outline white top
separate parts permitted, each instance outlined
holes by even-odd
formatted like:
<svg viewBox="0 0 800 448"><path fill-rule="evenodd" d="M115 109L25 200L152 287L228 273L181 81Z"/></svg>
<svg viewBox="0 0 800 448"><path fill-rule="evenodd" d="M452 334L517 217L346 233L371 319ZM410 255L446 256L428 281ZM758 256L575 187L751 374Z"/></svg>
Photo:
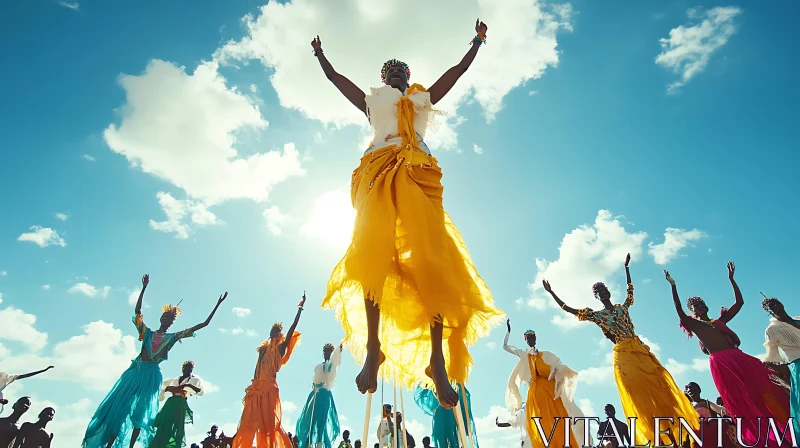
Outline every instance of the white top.
<svg viewBox="0 0 800 448"><path fill-rule="evenodd" d="M192 389L188 387L184 388L186 397L190 397L196 394L198 397L204 395L204 390L201 380L195 376L191 376L180 382L180 377L166 380L162 383L161 393L158 399L162 401L165 400L166 388L171 386L176 387L185 384L190 384L196 387L200 388L200 392L196 392ZM178 395L170 392L172 396Z"/></svg>
<svg viewBox="0 0 800 448"><path fill-rule="evenodd" d="M365 154L390 145L400 145L403 139L398 135L398 126L397 105L400 99L404 94L397 89L387 85L379 88L371 88L371 94L365 96L367 108L367 115L374 132L373 139ZM414 105L415 111L414 127L422 150L429 154L431 154L424 140L432 109L429 92L415 91L408 96Z"/></svg>
<svg viewBox="0 0 800 448"><path fill-rule="evenodd" d="M331 356L330 360L317 365L314 370L313 383L315 386L321 384L321 387L329 390L334 388L336 376L342 360L342 351L338 345Z"/></svg>
<svg viewBox="0 0 800 448"><path fill-rule="evenodd" d="M548 380L555 380L554 400L560 399L570 418L584 417L583 413L573 400L577 384L578 373L562 363L556 355L548 351L538 351L532 347L525 351L507 344L511 333L507 333L504 339L504 350L519 357L519 361L509 377L506 394L506 405L511 412L515 413L522 409L523 404L522 397L519 390L519 386L524 383L529 385L533 378L528 359L528 355L535 355L541 352L542 360L552 368ZM583 421L573 421L572 429L576 437L583 437L584 429Z"/></svg>
<svg viewBox="0 0 800 448"><path fill-rule="evenodd" d="M770 323L765 332L765 337L766 341L764 345L767 349L767 353L764 361L768 362L777 363L792 362L800 358L800 330L790 324L780 321L773 317L770 319ZM798 320L798 316L793 319Z"/></svg>
<svg viewBox="0 0 800 448"><path fill-rule="evenodd" d="M4 398L3 397L2 391L10 384L17 380L18 376L9 374L4 372L0 372L0 399Z"/></svg>

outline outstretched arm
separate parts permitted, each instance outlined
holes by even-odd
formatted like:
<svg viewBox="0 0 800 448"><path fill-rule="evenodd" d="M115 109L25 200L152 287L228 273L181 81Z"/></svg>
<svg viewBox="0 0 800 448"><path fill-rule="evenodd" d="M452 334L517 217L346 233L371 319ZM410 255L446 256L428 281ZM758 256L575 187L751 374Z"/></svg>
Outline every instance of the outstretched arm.
<svg viewBox="0 0 800 448"><path fill-rule="evenodd" d="M680 297L677 288L675 280L671 277L668 271L664 270L664 272L666 279L671 285L672 291L672 295L675 307L681 323L685 326L690 330L694 332L697 325L696 320L686 314L682 307Z"/></svg>
<svg viewBox="0 0 800 448"><path fill-rule="evenodd" d="M519 350L515 347L508 345L510 334L511 332L510 319L507 319L507 333L505 336L503 345L503 349L508 352L516 356L517 355Z"/></svg>
<svg viewBox="0 0 800 448"><path fill-rule="evenodd" d="M17 376L17 380L28 378L42 373L54 368L54 366L48 366L47 368L37 371L32 372Z"/></svg>
<svg viewBox="0 0 800 448"><path fill-rule="evenodd" d="M544 289L549 293L559 306L563 310L573 315L577 315L579 311L565 304L556 294L551 288L549 283L546 279L543 282Z"/></svg>
<svg viewBox="0 0 800 448"><path fill-rule="evenodd" d="M299 305L297 313L294 320L289 329L286 335L284 342L280 345L279 350L282 357L285 353L287 348L292 338L294 332L299 321L299 319L303 310L303 306L306 300L306 296L304 292L302 300Z"/></svg>
<svg viewBox="0 0 800 448"><path fill-rule="evenodd" d="M135 306L135 315L137 316L141 314L141 311L144 293L149 283L149 275L145 274L142 278L142 288L139 295L137 302Z"/></svg>
<svg viewBox="0 0 800 448"><path fill-rule="evenodd" d="M483 41L476 39L466 54L459 63L448 70L428 89L431 103L435 104L443 98L452 88L458 80L468 70L476 55ZM486 32L488 28L483 22L477 19L475 27L476 33L485 39Z"/></svg>
<svg viewBox="0 0 800 448"><path fill-rule="evenodd" d="M344 96L349 101L366 115L366 96L364 92L346 77L338 73L324 55L320 38L317 36L311 43L315 56L316 56L325 75Z"/></svg>
<svg viewBox="0 0 800 448"><path fill-rule="evenodd" d="M741 292L734 278L735 269L735 265L733 262L729 262L727 266L728 267L729 279L732 285L734 292L735 298L735 302L733 306L732 305L722 317L721 315L721 320L727 323L735 317L741 309L744 303L744 300Z"/></svg>
<svg viewBox="0 0 800 448"><path fill-rule="evenodd" d="M630 253L628 253L626 257L625 266L626 276L626 280L627 284L632 284L630 272L629 268L630 258L631 260Z"/></svg>
<svg viewBox="0 0 800 448"><path fill-rule="evenodd" d="M205 327L209 324L216 312L221 303L227 298L228 293L225 291L224 295L220 296L217 303L205 321L190 328L188 330L185 334L190 335L194 334L197 331Z"/></svg>

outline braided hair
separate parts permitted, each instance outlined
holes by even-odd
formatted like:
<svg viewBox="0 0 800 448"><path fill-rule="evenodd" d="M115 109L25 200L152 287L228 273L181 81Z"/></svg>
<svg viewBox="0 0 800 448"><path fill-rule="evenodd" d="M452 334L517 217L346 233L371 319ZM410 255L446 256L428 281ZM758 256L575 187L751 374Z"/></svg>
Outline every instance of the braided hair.
<svg viewBox="0 0 800 448"><path fill-rule="evenodd" d="M386 84L386 75L389 69L394 66L398 66L402 67L405 71L407 76L407 80L410 80L411 74L410 68L406 63L401 61L397 59L391 59L384 63L381 70L381 79L383 84Z"/></svg>

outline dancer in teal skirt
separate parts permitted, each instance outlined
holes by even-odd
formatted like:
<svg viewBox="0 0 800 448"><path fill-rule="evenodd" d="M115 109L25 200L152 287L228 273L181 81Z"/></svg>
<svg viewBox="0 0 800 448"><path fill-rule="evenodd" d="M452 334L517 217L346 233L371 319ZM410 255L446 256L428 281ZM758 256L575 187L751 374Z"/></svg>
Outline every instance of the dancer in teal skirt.
<svg viewBox="0 0 800 448"><path fill-rule="evenodd" d="M790 409L796 436L800 438L800 424L798 420L800 416L800 318L793 318L785 311L784 306L777 298L765 298L762 303L762 307L771 315L770 323L765 333L766 340L764 344L767 349L767 355L763 361L776 370L786 369L787 363L790 380Z"/></svg>
<svg viewBox="0 0 800 448"><path fill-rule="evenodd" d="M418 385L414 395L414 399L419 408L432 417L432 431L431 438L434 446L438 448L460 448L456 417L453 409L446 409L441 406L433 390ZM464 429L468 439L472 433L474 447L479 448L474 419L472 414L470 392L464 387L457 383L456 390L459 396L459 405L464 423L469 427ZM465 410L465 406L469 407L468 416Z"/></svg>
<svg viewBox="0 0 800 448"><path fill-rule="evenodd" d="M131 437L129 447L132 448L141 434L144 447L149 445L153 435L151 424L155 420L158 410L158 398L162 383L162 375L158 364L167 359L169 351L175 343L186 337L193 337L195 332L207 326L220 305L227 296L227 292L219 298L217 304L204 322L177 333L166 333L181 311L177 306L164 305L159 330L154 331L145 325L141 314L142 298L149 282L149 275L142 277L142 289L135 307L135 315L133 320L142 343L141 351L101 403L93 416L87 429L82 444L82 448L123 448L129 433Z"/></svg>
<svg viewBox="0 0 800 448"><path fill-rule="evenodd" d="M296 426L296 435L299 441L299 448L332 448L333 441L340 435L340 424L338 415L331 390L335 384L335 380L342 358L342 344L336 348L329 343L323 347L323 362L315 367L313 382L313 390L309 395L305 406Z"/></svg>

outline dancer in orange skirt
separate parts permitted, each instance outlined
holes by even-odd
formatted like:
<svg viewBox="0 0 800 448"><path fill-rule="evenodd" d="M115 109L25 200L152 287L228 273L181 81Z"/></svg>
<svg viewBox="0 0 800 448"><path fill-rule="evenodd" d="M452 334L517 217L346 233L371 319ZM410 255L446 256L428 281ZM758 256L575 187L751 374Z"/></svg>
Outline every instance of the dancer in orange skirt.
<svg viewBox="0 0 800 448"><path fill-rule="evenodd" d="M496 308L490 291L478 274L459 232L443 208L442 172L423 139L435 104L445 96L471 64L485 40L487 28L483 22L476 21L472 46L459 63L448 70L427 90L418 84L408 85L411 71L406 63L393 59L384 64L381 74L385 86L372 89L369 95L336 71L324 55L319 37L311 41L314 52L326 76L350 102L365 114L374 130L374 137L352 177L351 200L357 212L351 244L343 258L333 271L322 306L335 310L345 332L345 345L357 359L365 359L362 370L355 381L361 394L377 390L379 369L383 378L410 388L430 377L434 383L439 401L444 408L453 408L459 399L450 382L465 384L472 361L468 348L500 321L502 312Z"/></svg>
<svg viewBox="0 0 800 448"><path fill-rule="evenodd" d="M258 348L259 357L251 385L246 388L246 395L243 401L244 407L237 434L233 438L232 448L251 448L255 439L257 448L293 448L291 439L281 426L282 410L276 376L281 367L287 363L300 337L300 332L295 332L305 301L304 295L295 318L286 335L282 334L282 325L278 323L274 324L271 330L269 339L265 341Z"/></svg>

